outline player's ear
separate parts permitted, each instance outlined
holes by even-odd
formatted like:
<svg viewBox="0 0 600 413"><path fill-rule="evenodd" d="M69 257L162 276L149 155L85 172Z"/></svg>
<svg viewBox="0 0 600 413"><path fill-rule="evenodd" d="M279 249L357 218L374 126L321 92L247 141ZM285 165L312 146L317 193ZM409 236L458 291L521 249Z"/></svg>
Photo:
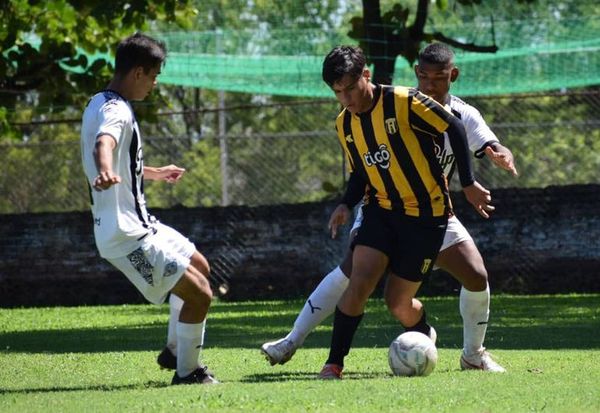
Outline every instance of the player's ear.
<svg viewBox="0 0 600 413"><path fill-rule="evenodd" d="M416 77L418 78L419 65L417 64L415 64L414 67L414 72Z"/></svg>
<svg viewBox="0 0 600 413"><path fill-rule="evenodd" d="M457 79L459 75L459 70L456 66L452 68L450 80L451 82L455 82Z"/></svg>
<svg viewBox="0 0 600 413"><path fill-rule="evenodd" d="M133 69L134 71L134 77L137 81L138 80L143 76L144 72L144 68L142 66L138 66Z"/></svg>
<svg viewBox="0 0 600 413"><path fill-rule="evenodd" d="M368 81L370 81L371 75L371 73L368 67L365 67L363 70L363 77Z"/></svg>

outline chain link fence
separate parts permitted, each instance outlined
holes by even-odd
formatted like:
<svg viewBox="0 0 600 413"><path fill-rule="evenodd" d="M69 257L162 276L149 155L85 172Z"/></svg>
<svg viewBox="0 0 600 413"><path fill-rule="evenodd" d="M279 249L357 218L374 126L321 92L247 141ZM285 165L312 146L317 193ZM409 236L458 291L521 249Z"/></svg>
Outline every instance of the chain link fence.
<svg viewBox="0 0 600 413"><path fill-rule="evenodd" d="M295 101L278 104L265 103L214 110L199 110L163 115L154 123L141 121L146 165L158 166L174 163L187 169L184 178L176 186L154 181L146 184L149 208L240 206L257 206L270 205L270 209L286 214L286 205L334 199L342 193L346 176L344 160L333 126L339 108L334 100L320 101ZM578 92L469 98L464 99L478 108L504 145L513 151L519 173L518 178L496 167L486 158L474 161L477 179L491 191L509 188L544 188L557 185L596 184L600 182L600 90ZM79 119L31 123L22 126L26 140L18 143L0 143L0 194L0 214L88 211L89 196L80 161L79 136ZM219 239L223 248L211 255L213 281L217 289L226 286L242 261L247 248L236 234L235 226L244 220L242 209L230 208L220 216L229 221ZM335 266L343 254L345 243L325 243L319 255L323 272ZM513 268L526 276L535 272L536 256L522 255L515 259ZM539 213L553 209L542 190L538 198L530 201L538 213L530 220L539 220ZM451 183L452 189L458 189L457 177Z"/></svg>
<svg viewBox="0 0 600 413"><path fill-rule="evenodd" d="M263 104L209 111L184 112L161 117L157 123L145 125L142 120L145 164L157 166L173 163L186 168L187 173L178 185L149 182L146 187L149 206L167 208L178 205L188 206L269 205L318 201L338 196L343 189L345 177L344 160L333 127L339 107L333 100L320 101L298 101L281 104ZM478 180L488 188L525 187L595 183L600 182L600 120L597 115L600 111L600 90L578 92L469 98L464 99L478 108L504 145L514 152L519 173L518 179L495 167L485 158L474 163ZM80 163L79 120L58 121L23 125L26 139L23 143L0 143L0 163L2 167L0 178L0 213L6 214L28 212L56 212L88 210L89 195ZM457 188L455 178L452 184L453 189Z"/></svg>

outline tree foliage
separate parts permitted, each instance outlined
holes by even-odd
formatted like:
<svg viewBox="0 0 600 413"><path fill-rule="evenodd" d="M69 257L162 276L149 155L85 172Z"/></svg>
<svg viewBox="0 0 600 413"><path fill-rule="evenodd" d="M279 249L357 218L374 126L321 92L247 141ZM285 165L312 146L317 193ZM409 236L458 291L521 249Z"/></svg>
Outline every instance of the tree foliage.
<svg viewBox="0 0 600 413"><path fill-rule="evenodd" d="M163 0L104 1L100 0L49 0L43 1L21 0L11 0L0 3L0 108L7 108L0 111L0 126L7 126L7 117L21 105L40 107L44 114L62 111L65 106L77 103L105 85L110 75L111 53L120 40L138 30L144 31L150 29L155 21L169 21L180 26L189 27L196 11L189 1ZM95 60L88 59L84 53L97 56Z"/></svg>

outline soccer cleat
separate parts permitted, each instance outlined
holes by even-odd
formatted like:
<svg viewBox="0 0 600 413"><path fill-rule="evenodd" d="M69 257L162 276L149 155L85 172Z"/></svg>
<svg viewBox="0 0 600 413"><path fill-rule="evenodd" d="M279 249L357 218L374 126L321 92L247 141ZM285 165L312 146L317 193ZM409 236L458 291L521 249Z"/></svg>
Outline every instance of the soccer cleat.
<svg viewBox="0 0 600 413"><path fill-rule="evenodd" d="M430 331L428 336L433 342L435 345L437 338L437 333L435 329L431 326L430 327Z"/></svg>
<svg viewBox="0 0 600 413"><path fill-rule="evenodd" d="M343 367L336 364L325 364L320 373L319 374L318 378L322 380L342 380L342 373Z"/></svg>
<svg viewBox="0 0 600 413"><path fill-rule="evenodd" d="M177 366L177 359L175 355L171 351L167 346L162 351L157 358L157 362L161 369L175 370Z"/></svg>
<svg viewBox="0 0 600 413"><path fill-rule="evenodd" d="M285 338L274 341L265 343L261 347L261 351L265 357L270 363L272 366L276 364L284 364L291 359L297 350L297 346L290 340Z"/></svg>
<svg viewBox="0 0 600 413"><path fill-rule="evenodd" d="M501 373L506 372L506 370L492 359L491 355L484 348L481 351L472 356L468 356L463 353L460 359L460 365L462 370L478 370Z"/></svg>
<svg viewBox="0 0 600 413"><path fill-rule="evenodd" d="M174 376L171 383L172 385L189 384L217 384L219 383L208 370L206 366L202 366L204 367L199 367L187 376L182 378L175 372Z"/></svg>

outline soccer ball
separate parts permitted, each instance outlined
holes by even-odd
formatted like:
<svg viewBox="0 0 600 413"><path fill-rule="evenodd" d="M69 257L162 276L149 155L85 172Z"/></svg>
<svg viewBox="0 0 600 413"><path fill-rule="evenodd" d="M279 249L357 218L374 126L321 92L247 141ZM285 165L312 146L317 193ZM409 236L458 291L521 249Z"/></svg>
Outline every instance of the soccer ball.
<svg viewBox="0 0 600 413"><path fill-rule="evenodd" d="M433 341L427 336L421 332L410 331L399 335L391 344L389 348L388 357L389 366L394 375L401 376L427 376L433 371L436 365L438 356L437 349Z"/></svg>

